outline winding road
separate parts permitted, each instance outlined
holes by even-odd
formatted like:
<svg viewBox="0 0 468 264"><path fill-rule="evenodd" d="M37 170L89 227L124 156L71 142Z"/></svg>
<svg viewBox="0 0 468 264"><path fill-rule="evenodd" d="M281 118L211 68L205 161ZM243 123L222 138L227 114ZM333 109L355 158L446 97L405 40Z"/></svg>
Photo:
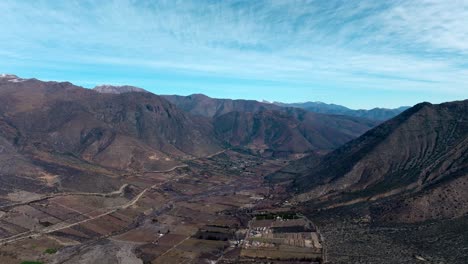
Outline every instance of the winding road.
<svg viewBox="0 0 468 264"><path fill-rule="evenodd" d="M0 245L14 242L28 238L33 237L38 237L42 235L51 233L72 227L106 216L122 209L126 209L136 204L144 195L148 190L153 189L167 182L167 181L161 183L155 184L150 187L146 188L137 195L130 201L122 205L114 207L110 210L104 213L89 218L84 220L65 225L58 224L54 226L45 228L41 230L37 231L29 231L25 232L6 238L0 240ZM74 195L97 196L108 197L113 195L122 194L124 190L129 184L124 184L119 190L109 193L99 194L101 193L67 193L66 195ZM35 201L41 201L50 198L59 196L61 195L54 195L56 196L44 197L29 201L21 204L27 204L31 203ZM85 213L81 215L88 217ZM63 224L64 222L60 223Z"/></svg>

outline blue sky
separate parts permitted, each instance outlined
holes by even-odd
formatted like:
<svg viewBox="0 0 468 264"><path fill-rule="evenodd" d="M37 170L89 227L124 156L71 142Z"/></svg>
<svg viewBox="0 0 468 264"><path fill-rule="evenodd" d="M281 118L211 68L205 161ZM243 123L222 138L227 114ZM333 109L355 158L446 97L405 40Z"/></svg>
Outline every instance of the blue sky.
<svg viewBox="0 0 468 264"><path fill-rule="evenodd" d="M67 81L86 87L93 87L98 84L135 85L159 94L182 94L203 93L214 97L237 98L290 102L317 101L341 104L353 108L394 107L426 101L435 103L468 98L468 0L438 1L429 0L347 1L320 0L314 1L277 0L233 1L201 0L133 1L129 0L107 1L55 1L1 0L0 5L0 73L12 73L22 77Z"/></svg>

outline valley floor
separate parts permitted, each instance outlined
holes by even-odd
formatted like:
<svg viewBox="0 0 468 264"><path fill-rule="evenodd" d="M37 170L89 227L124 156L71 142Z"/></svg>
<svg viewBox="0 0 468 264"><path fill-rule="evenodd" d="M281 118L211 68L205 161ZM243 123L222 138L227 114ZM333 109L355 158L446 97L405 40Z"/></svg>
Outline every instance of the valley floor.
<svg viewBox="0 0 468 264"><path fill-rule="evenodd" d="M0 264L18 264L24 261L59 264L97 264L196 263L311 263L316 256L318 262L324 252L329 263L464 263L468 257L468 218L413 225L379 225L361 217L364 214L338 209L316 212L310 212L300 207L293 209L304 212L307 229L297 231L297 223L290 226L285 219L277 218L278 214L291 209L283 202L290 197L283 185L269 185L263 177L285 165L284 160L268 160L232 151L226 151L213 156L186 162L186 166L181 166L165 171L125 175L111 181L119 186L108 192L84 192L81 185L77 189L54 193L15 191L1 197L0 214ZM294 252L300 252L305 261L299 259L295 261L251 259L262 250L264 254L282 257ZM264 213L276 216L267 222L256 222L255 217ZM279 226L282 231L276 233Z"/></svg>
<svg viewBox="0 0 468 264"><path fill-rule="evenodd" d="M244 212L249 212L254 207L271 207L279 196L281 190L273 190L263 181L263 176L277 169L282 165L282 161L267 161L251 156L230 151L207 158L189 161L186 166L162 172L152 172L125 176L121 179L122 187L118 190L107 193L93 193L73 192L50 194L27 194L28 199L10 202L2 205L0 216L0 263L15 264L25 261L37 261L45 263L194 263L220 259L226 250L231 246L227 240L198 239L196 235L200 229L209 226L235 229L247 223L249 218Z"/></svg>
<svg viewBox="0 0 468 264"><path fill-rule="evenodd" d="M391 264L408 263L431 263L464 264L468 258L468 217L442 221L412 224L386 224L370 223L367 218L357 217L353 218L351 212L340 212L336 210L325 212L307 214L319 227L321 232L325 238L324 245L327 250L327 260L332 264L363 263L387 263Z"/></svg>

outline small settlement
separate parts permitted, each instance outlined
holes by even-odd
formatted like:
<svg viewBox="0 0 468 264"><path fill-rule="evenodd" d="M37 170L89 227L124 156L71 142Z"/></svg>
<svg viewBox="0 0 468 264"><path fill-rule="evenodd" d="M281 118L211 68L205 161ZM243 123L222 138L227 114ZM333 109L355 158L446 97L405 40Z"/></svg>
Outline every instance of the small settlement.
<svg viewBox="0 0 468 264"><path fill-rule="evenodd" d="M274 214L268 213L266 214L257 214L249 223L249 228L242 246L241 253L241 257L246 258L263 259L276 260L282 263L323 263L323 254L322 239L316 227L304 216L294 213L282 213Z"/></svg>

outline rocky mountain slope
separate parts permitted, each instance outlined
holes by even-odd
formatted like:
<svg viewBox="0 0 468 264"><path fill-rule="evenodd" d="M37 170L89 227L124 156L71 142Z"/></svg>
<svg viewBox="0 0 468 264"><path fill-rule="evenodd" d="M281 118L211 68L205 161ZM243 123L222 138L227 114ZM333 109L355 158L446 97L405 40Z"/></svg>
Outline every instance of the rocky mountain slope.
<svg viewBox="0 0 468 264"><path fill-rule="evenodd" d="M296 108L286 108L254 101L244 100L215 99L200 95L186 97L176 96L165 97L175 102L177 106L158 96L151 93L143 93L143 89L130 86L99 86L92 90L82 88L66 82L45 82L34 79L22 79L13 75L5 75L0 80L0 94L2 102L0 109L4 137L15 151L55 162L53 155L67 155L81 162L86 162L107 168L122 170L159 170L175 166L183 159L202 156L217 152L227 145L246 149L264 155L271 156L297 154L311 152L327 152L360 135L378 123L365 119L312 113Z"/></svg>
<svg viewBox="0 0 468 264"><path fill-rule="evenodd" d="M285 155L293 153L320 152L327 152L336 148L350 140L360 135L375 125L376 123L372 121L355 118L355 119L342 116L336 116L317 114L294 108L275 110L262 110L255 112L241 112L237 111L224 114L215 118L214 123L215 130L218 137L233 146L245 146L260 153L270 155Z"/></svg>
<svg viewBox="0 0 468 264"><path fill-rule="evenodd" d="M468 181L468 100L437 105L426 103L419 104L375 128L324 157L317 165L296 177L295 186L301 194L297 196L297 201L305 202L312 206L330 208L355 204L363 202L372 204L371 210L375 219L410 222L455 217L468 213L468 194L466 186Z"/></svg>
<svg viewBox="0 0 468 264"><path fill-rule="evenodd" d="M252 100L215 99L201 94L196 94L188 96L168 95L162 96L181 109L195 116L211 118L218 139L235 148L244 148L255 153L270 156L286 155L311 152L327 152L358 136L379 123L379 122L366 119L310 113L297 108L288 108ZM128 91L118 86L113 86L112 90L117 93L123 93Z"/></svg>
<svg viewBox="0 0 468 264"><path fill-rule="evenodd" d="M209 120L199 117L194 117L178 108L159 96L149 93L139 93L105 94L76 86L70 83L45 82L34 79L22 79L15 77L0 78L0 134L5 142L3 149L12 157L18 153L29 157L29 160L39 160L57 163L58 157L73 159L77 162L92 164L106 168L121 170L143 170L147 171L165 169L175 166L183 159L208 155L221 150L220 142L215 139L213 129Z"/></svg>
<svg viewBox="0 0 468 264"><path fill-rule="evenodd" d="M285 108L255 101L214 99L199 95L189 98L176 96L177 100L196 102L193 108L188 108L186 104L177 106L158 96L151 93L143 93L143 89L130 86L99 86L92 90L77 87L70 83L44 82L34 79L22 79L12 75L4 75L0 81L0 93L2 100L0 114L9 134L7 135L15 150L42 158L54 163L55 155L67 155L74 158L78 162L86 162L107 168L122 170L159 170L174 167L183 159L202 156L217 152L227 146L246 149L259 154L270 156L298 154L309 152L327 152L360 135L375 125L375 122L364 119L315 114L294 108ZM212 108L205 106L207 100Z"/></svg>
<svg viewBox="0 0 468 264"><path fill-rule="evenodd" d="M169 95L163 95L163 97L183 110L193 114L208 117L215 118L224 114L236 111L239 112L255 112L263 110L280 110L283 108L274 104L263 103L253 100L242 100L220 99L212 98L202 94L194 94L189 96Z"/></svg>
<svg viewBox="0 0 468 264"><path fill-rule="evenodd" d="M285 155L293 153L317 152L327 152L362 134L369 129L377 125L377 121L360 118L312 113L298 108L282 107L272 104L249 100L216 99L200 94L196 94L188 96L163 96L182 109L192 114L212 118L216 133L220 139L235 147L245 147L253 151L267 155Z"/></svg>
<svg viewBox="0 0 468 264"><path fill-rule="evenodd" d="M285 107L296 107L304 109L311 112L328 114L343 115L356 117L360 117L373 120L384 121L394 117L409 108L405 106L393 109L379 108L375 108L368 110L361 109L355 110L340 105L332 104L328 104L321 102L289 103L291 104L276 102L274 104Z"/></svg>

